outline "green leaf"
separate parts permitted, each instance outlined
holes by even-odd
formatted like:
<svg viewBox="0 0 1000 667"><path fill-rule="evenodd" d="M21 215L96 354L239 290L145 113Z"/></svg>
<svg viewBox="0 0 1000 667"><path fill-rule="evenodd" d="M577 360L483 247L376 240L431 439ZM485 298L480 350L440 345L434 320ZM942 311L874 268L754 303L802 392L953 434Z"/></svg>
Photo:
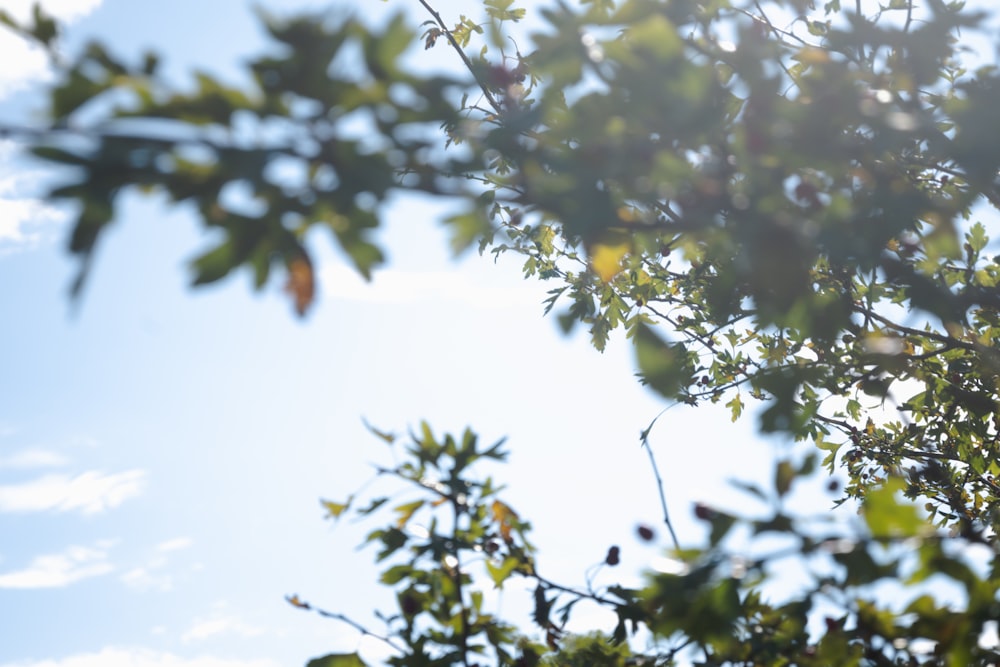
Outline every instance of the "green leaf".
<svg viewBox="0 0 1000 667"><path fill-rule="evenodd" d="M395 507L394 510L399 516L396 523L396 527L402 530L413 516L425 503L422 499Z"/></svg>
<svg viewBox="0 0 1000 667"><path fill-rule="evenodd" d="M821 37L827 34L829 30L829 26L828 22L811 20L806 19L807 29L811 35Z"/></svg>
<svg viewBox="0 0 1000 667"><path fill-rule="evenodd" d="M395 527L384 531L378 531L369 538L374 537L382 542L385 547L377 554L377 561L380 562L390 556L406 544L408 538L405 533Z"/></svg>
<svg viewBox="0 0 1000 667"><path fill-rule="evenodd" d="M387 502L390 498L386 497L378 497L380 498L373 499L371 503L367 506L358 510L357 513L362 516L370 515Z"/></svg>
<svg viewBox="0 0 1000 667"><path fill-rule="evenodd" d="M681 395L683 389L689 385L692 373L688 363L688 354L685 346L681 343L666 343L646 324L640 323L636 326L634 338L637 362L641 376L645 383L665 397L674 399Z"/></svg>
<svg viewBox="0 0 1000 667"><path fill-rule="evenodd" d="M862 507L863 517L872 535L877 538L892 538L925 537L933 533L933 528L928 520L920 514L918 508L909 502L899 499L907 483L899 477L891 477L884 484L867 492Z"/></svg>
<svg viewBox="0 0 1000 667"><path fill-rule="evenodd" d="M731 421L735 423L741 415L744 407L744 404L739 393L738 393L730 400L724 406L730 408L731 414Z"/></svg>
<svg viewBox="0 0 1000 667"><path fill-rule="evenodd" d="M307 663L306 667L367 667L366 662L365 664L355 652L351 654L331 654L318 658L312 659Z"/></svg>
<svg viewBox="0 0 1000 667"><path fill-rule="evenodd" d="M790 461L784 460L779 463L775 468L774 481L775 490L779 497L786 495L790 489L796 474L795 468Z"/></svg>
<svg viewBox="0 0 1000 667"><path fill-rule="evenodd" d="M216 247L207 251L191 261L190 266L194 273L192 285L204 285L220 280L230 273L237 265L233 245L228 239Z"/></svg>
<svg viewBox="0 0 1000 667"><path fill-rule="evenodd" d="M502 588L503 584L515 570L521 561L515 557L507 557L500 565L496 565L489 559L486 560L486 568L496 588Z"/></svg>
<svg viewBox="0 0 1000 667"><path fill-rule="evenodd" d="M716 511L712 512L709 520L711 528L710 530L709 543L713 546L717 546L725 537L736 523L736 517L724 512Z"/></svg>
<svg viewBox="0 0 1000 667"><path fill-rule="evenodd" d="M636 24L627 31L628 44L646 49L660 59L664 60L669 59L680 54L683 47L683 43L676 27L667 19L659 14L654 14L649 19Z"/></svg>
<svg viewBox="0 0 1000 667"><path fill-rule="evenodd" d="M320 504L327 512L326 518L338 519L346 510L350 508L354 496L350 496L344 503L339 503L327 500L320 500Z"/></svg>
<svg viewBox="0 0 1000 667"><path fill-rule="evenodd" d="M406 578L410 577L414 571L413 565L401 564L392 567L381 574L380 581L384 584L391 586Z"/></svg>
<svg viewBox="0 0 1000 667"><path fill-rule="evenodd" d="M517 8L511 9L514 0L485 0L484 4L487 14L493 19L497 21L520 21L526 14L526 10Z"/></svg>
<svg viewBox="0 0 1000 667"><path fill-rule="evenodd" d="M469 211L453 215L444 220L444 224L449 228L451 239L451 247L454 253L458 254L464 251L490 230L490 221L482 208L478 207Z"/></svg>
<svg viewBox="0 0 1000 667"><path fill-rule="evenodd" d="M981 252L986 246L989 240L986 234L985 226L980 222L976 222L972 226L966 236L966 239L972 249L977 253Z"/></svg>
<svg viewBox="0 0 1000 667"><path fill-rule="evenodd" d="M363 419L362 421L366 428L374 435L390 445L391 445L395 442L396 436L391 433L382 431L376 428Z"/></svg>

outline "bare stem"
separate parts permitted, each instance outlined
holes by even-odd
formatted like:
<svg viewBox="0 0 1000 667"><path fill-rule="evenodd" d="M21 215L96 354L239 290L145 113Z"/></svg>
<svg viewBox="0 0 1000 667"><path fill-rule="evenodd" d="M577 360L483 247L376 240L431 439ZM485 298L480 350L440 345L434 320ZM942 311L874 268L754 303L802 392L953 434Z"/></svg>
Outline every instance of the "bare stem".
<svg viewBox="0 0 1000 667"><path fill-rule="evenodd" d="M400 654L405 655L406 651L401 647L396 644L388 637L371 631L361 624L342 614L332 612L313 606L307 602L299 600L297 596L290 596L285 599L294 606L305 611L312 611L323 617L333 619L344 623L358 631L363 635L372 637L382 642Z"/></svg>
<svg viewBox="0 0 1000 667"><path fill-rule="evenodd" d="M659 414L641 434L641 440L642 446L646 449L657 485L664 518L664 522L672 539L675 549L680 550L680 545L670 518L664 488L664 484L657 465L655 457L648 440L649 433L655 423L667 410L678 403L674 403Z"/></svg>

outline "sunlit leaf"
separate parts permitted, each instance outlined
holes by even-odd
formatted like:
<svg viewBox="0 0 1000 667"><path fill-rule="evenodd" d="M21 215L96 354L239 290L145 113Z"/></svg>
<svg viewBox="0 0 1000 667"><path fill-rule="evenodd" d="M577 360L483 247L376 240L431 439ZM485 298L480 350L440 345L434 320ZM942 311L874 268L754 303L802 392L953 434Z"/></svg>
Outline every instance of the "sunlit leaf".
<svg viewBox="0 0 1000 667"><path fill-rule="evenodd" d="M518 517L517 513L504 503L499 500L494 500L490 506L493 518L497 522L502 539L506 542L512 542L512 537L511 531L517 525Z"/></svg>
<svg viewBox="0 0 1000 667"><path fill-rule="evenodd" d="M318 658L312 659L307 663L306 667L368 667L355 652L351 654L331 654Z"/></svg>
<svg viewBox="0 0 1000 667"><path fill-rule="evenodd" d="M643 380L659 393L667 398L675 398L690 379L690 371L688 367L687 350L682 343L666 343L646 324L640 323L636 328L634 337L637 363Z"/></svg>
<svg viewBox="0 0 1000 667"><path fill-rule="evenodd" d="M348 509L349 509L353 500L353 497L349 497L347 501L343 503L339 503L327 500L320 500L320 504L327 512L327 518L337 519Z"/></svg>
<svg viewBox="0 0 1000 667"><path fill-rule="evenodd" d="M897 477L892 477L883 484L867 492L862 508L862 514L869 529L873 536L881 538L898 538L927 536L933 533L933 528L928 520L920 514L918 508L911 503L902 500L901 495L906 486L905 482Z"/></svg>
<svg viewBox="0 0 1000 667"><path fill-rule="evenodd" d="M610 282L622 269L622 261L629 249L628 244L607 245L603 244L596 244L589 250L589 263L591 268L600 278L604 282Z"/></svg>
<svg viewBox="0 0 1000 667"><path fill-rule="evenodd" d="M396 527L402 530L407 524L412 517L420 508L424 506L425 501L421 500L418 500L395 507L394 510L399 516L396 523Z"/></svg>

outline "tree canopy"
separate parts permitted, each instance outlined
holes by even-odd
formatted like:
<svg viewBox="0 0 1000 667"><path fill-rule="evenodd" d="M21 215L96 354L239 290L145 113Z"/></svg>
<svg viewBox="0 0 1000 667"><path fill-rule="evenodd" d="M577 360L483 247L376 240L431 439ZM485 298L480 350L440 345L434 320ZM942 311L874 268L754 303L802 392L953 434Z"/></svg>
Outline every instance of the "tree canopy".
<svg viewBox="0 0 1000 667"><path fill-rule="evenodd" d="M76 205L69 250L81 259L74 292L82 290L92 256L124 190L156 191L190 208L224 239L191 262L194 285L210 283L246 267L258 287L283 279L296 311L304 316L315 301L313 246L328 234L366 278L384 259L371 236L392 193L419 192L462 204L446 221L455 249L522 256L525 276L551 285L545 306L566 330L585 326L600 350L617 328L634 341L640 380L671 403L725 403L735 422L751 402L761 405L759 428L813 444L813 454L780 462L770 486L747 484L745 491L769 504L771 516L737 516L699 505L711 537L705 546L672 544L675 571L651 574L644 590L577 588L550 578L536 567L526 521L499 498L496 483L471 471L477 459L503 459L501 446L481 448L474 435L437 437L428 426L412 436L405 463L381 471L414 488L416 498L395 508L390 527L370 534L388 565L381 582L398 590L399 610L386 618L392 665L559 664L850 665L988 665L1000 655L980 640L1000 615L996 530L1000 517L1000 350L1000 259L989 237L1000 202L1000 136L994 131L1000 88L996 64L962 46L969 37L982 37L989 16L958 1L595 0L522 8L512 0L485 0L475 16L445 17L423 0L427 21L415 26L400 14L382 26L321 14L260 17L275 44L248 65L249 85L225 83L206 71L179 85L160 75L158 54L122 56L98 42L62 62L44 127L5 127L39 158L68 169L49 197ZM823 470L847 474L840 502L857 503L864 526L840 526L797 515L783 502L794 483ZM514 576L535 581L534 618L544 643L491 615L467 584L484 575L498 587ZM558 652L566 620L581 599L610 607L620 619L609 638L618 643L640 628L657 638L656 653L641 658L598 638L578 638ZM784 557L804 561L813 579L802 590L777 602L764 592ZM461 73L429 73L411 66L422 48L450 50ZM3 22L54 49L59 28L38 10L31 25ZM369 505L324 501L328 514L376 513L386 500L377 496ZM965 598L958 607L937 599L929 580L950 578ZM779 537L776 552L738 549L731 537L742 529L753 542ZM872 587L887 580L903 584L902 601L880 602ZM443 516L427 536L406 530L417 512ZM315 667L362 664L357 656L326 656ZM519 25L530 10L536 25L524 42Z"/></svg>

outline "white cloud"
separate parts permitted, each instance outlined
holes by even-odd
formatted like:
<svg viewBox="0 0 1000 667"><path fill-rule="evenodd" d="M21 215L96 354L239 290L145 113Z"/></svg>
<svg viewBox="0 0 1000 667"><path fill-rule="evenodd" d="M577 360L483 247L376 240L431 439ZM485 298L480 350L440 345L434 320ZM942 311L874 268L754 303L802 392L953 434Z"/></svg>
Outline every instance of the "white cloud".
<svg viewBox="0 0 1000 667"><path fill-rule="evenodd" d="M63 587L86 578L107 574L114 569L107 559L107 550L113 543L108 541L101 541L93 547L71 546L64 553L44 555L34 558L25 569L0 574L0 589L30 589Z"/></svg>
<svg viewBox="0 0 1000 667"><path fill-rule="evenodd" d="M0 469L5 468L25 469L49 467L59 467L67 464L68 460L61 455L51 451L40 449L27 449L5 457L0 458Z"/></svg>
<svg viewBox="0 0 1000 667"><path fill-rule="evenodd" d="M14 165L12 158L14 143L8 140L0 143L0 256L35 247L45 240L47 231L52 225L65 219L65 215L45 202L26 194L26 183L37 181L39 171L24 170L22 165ZM0 27L0 101L31 84L43 84L53 80L53 70L48 55L38 46L20 37L6 27ZM103 0L46 0L41 3L47 12L66 25L91 13L101 4ZM5 0L2 8L18 20L23 21L30 17L35 0Z"/></svg>
<svg viewBox="0 0 1000 667"><path fill-rule="evenodd" d="M165 559L159 559L150 562L147 566L134 568L122 574L120 579L127 587L141 592L153 590L161 592L169 592L173 587L173 579L169 574L155 571L166 565Z"/></svg>
<svg viewBox="0 0 1000 667"><path fill-rule="evenodd" d="M78 475L52 474L28 482L0 486L0 512L26 512L55 511L59 512L78 511L86 515L99 513L116 507L129 498L140 494L145 484L145 471L136 469L114 474L108 474L98 471L88 471Z"/></svg>
<svg viewBox="0 0 1000 667"><path fill-rule="evenodd" d="M0 32L0 99L30 83L44 82L51 79L52 71L48 58L41 48L18 36L8 29L2 28ZM101 4L103 0L44 0L41 4L46 11L64 24L71 23L89 14ZM24 21L30 17L35 0L5 0L3 8L17 20Z"/></svg>
<svg viewBox="0 0 1000 667"><path fill-rule="evenodd" d="M46 238L46 231L53 225L65 220L65 216L55 208L37 199L13 199L0 196L0 254L8 254L14 251L30 249L38 246ZM0 182L0 189L4 186Z"/></svg>
<svg viewBox="0 0 1000 667"><path fill-rule="evenodd" d="M79 19L89 14L102 4L103 0L41 0L40 4L47 13L62 21L71 22ZM4 9L9 12L18 20L23 20L30 16L33 6L39 0L5 0Z"/></svg>
<svg viewBox="0 0 1000 667"><path fill-rule="evenodd" d="M52 73L47 56L40 47L31 44L14 34L6 28L0 28L0 64L0 96L1 100L22 88L29 82L47 81L51 79Z"/></svg>
<svg viewBox="0 0 1000 667"><path fill-rule="evenodd" d="M184 657L169 653L134 647L106 647L97 652L73 655L57 659L49 659L0 664L0 667L280 667L276 661L265 659L239 660L204 655L200 656Z"/></svg>
<svg viewBox="0 0 1000 667"><path fill-rule="evenodd" d="M234 634L245 637L257 636L263 634L264 629L247 624L235 616L217 614L207 619L197 619L190 629L182 635L182 641L189 642L203 640L213 636L227 634Z"/></svg>
<svg viewBox="0 0 1000 667"><path fill-rule="evenodd" d="M417 272L388 269L375 271L371 282L365 282L356 272L343 266L329 265L320 270L320 283L324 294L335 298L376 303L408 303L424 301L445 302L457 302L467 306L494 308L527 304L536 304L539 300L539 291L537 285L520 280L512 286L484 285L470 279L468 273L457 271L435 271Z"/></svg>
<svg viewBox="0 0 1000 667"><path fill-rule="evenodd" d="M132 568L121 575L120 580L129 587L138 591L145 591L154 590L162 592L170 591L173 587L173 577L171 573L164 571L169 563L169 558L166 554L188 548L194 543L190 537L179 537L161 543L154 548L155 555L143 566Z"/></svg>
<svg viewBox="0 0 1000 667"><path fill-rule="evenodd" d="M66 219L65 213L32 195L38 192L44 173L38 169L27 169L16 161L17 146L12 140L2 140L0 144L0 255L33 248L54 235L52 231ZM3 95L3 76L0 72L0 99Z"/></svg>
<svg viewBox="0 0 1000 667"><path fill-rule="evenodd" d="M156 550L163 552L182 550L191 547L193 544L193 540L189 537L178 537L161 543L156 546Z"/></svg>
<svg viewBox="0 0 1000 667"><path fill-rule="evenodd" d="M203 640L220 635L236 635L244 637L250 637L264 634L265 630L247 623L230 611L228 604L224 600L214 603L212 613L206 617L196 618L191 626L181 637L182 641L186 643Z"/></svg>

